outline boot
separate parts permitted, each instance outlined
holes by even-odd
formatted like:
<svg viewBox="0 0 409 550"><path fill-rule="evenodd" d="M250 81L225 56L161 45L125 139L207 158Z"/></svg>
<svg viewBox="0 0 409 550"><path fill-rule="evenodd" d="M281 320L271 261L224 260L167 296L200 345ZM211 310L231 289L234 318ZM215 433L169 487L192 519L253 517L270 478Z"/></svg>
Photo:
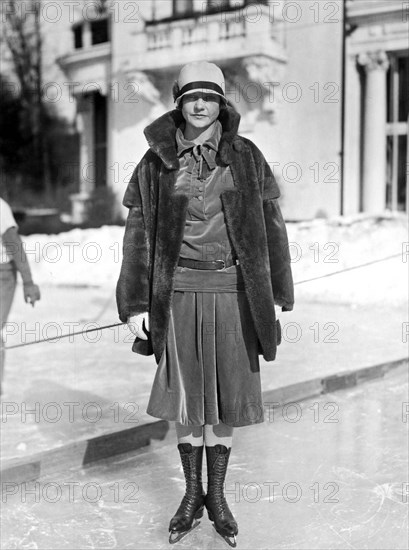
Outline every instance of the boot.
<svg viewBox="0 0 409 550"><path fill-rule="evenodd" d="M207 494L205 499L205 503L208 513L209 520L212 521L216 530L230 546L236 547L236 536L238 533L238 526L229 508L224 495L224 484L231 448L227 449L224 445L217 445L213 447L206 447L208 479Z"/></svg>
<svg viewBox="0 0 409 550"><path fill-rule="evenodd" d="M184 443L178 445L186 483L186 491L181 503L176 513L171 520L169 526L170 535L168 540L172 544L177 542L193 529L199 525L198 519L203 516L204 502L205 496L202 484L202 468L203 446L198 447L193 446L189 443Z"/></svg>

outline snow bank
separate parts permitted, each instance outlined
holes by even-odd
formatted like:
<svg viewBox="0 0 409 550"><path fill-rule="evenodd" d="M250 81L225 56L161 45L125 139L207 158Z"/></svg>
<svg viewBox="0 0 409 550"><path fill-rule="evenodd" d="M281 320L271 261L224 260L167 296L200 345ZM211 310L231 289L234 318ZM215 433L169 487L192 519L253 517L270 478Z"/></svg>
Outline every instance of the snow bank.
<svg viewBox="0 0 409 550"><path fill-rule="evenodd" d="M24 238L24 246L31 265L34 279L39 284L86 286L111 286L115 284L119 274L122 256L121 250L124 228L117 226L104 226L97 229L76 229L56 235L35 234Z"/></svg>
<svg viewBox="0 0 409 550"><path fill-rule="evenodd" d="M294 278L295 283L396 254L397 258L316 281L296 285L296 295L315 300L354 303L362 303L383 301L397 303L407 300L409 258L405 254L408 249L408 232L406 216L399 214L379 217L356 216L287 224ZM114 286L118 278L122 256L121 252L124 227L105 226L98 229L74 230L56 235L33 235L24 238L25 248L29 258L35 281L40 285Z"/></svg>
<svg viewBox="0 0 409 550"><path fill-rule="evenodd" d="M288 231L291 255L294 281L300 281L339 271L376 260L396 255L395 258L330 277L297 285L296 295L320 301L354 303L360 304L381 302L398 304L408 300L408 272L409 258L408 229L406 216L399 214L387 216L371 217L364 215L351 217L341 217L328 220L316 220L304 223L288 224Z"/></svg>

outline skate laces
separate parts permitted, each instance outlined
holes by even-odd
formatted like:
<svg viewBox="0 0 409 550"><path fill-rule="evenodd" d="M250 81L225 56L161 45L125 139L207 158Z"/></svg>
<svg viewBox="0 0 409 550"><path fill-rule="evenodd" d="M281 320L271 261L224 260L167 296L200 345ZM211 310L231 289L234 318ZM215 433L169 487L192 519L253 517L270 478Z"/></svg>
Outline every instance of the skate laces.
<svg viewBox="0 0 409 550"><path fill-rule="evenodd" d="M214 503L220 514L226 515L231 513L224 495L224 486L226 470L226 465L228 458L228 454L219 454L214 461L212 469L212 482L210 488L208 488L208 496Z"/></svg>
<svg viewBox="0 0 409 550"><path fill-rule="evenodd" d="M181 502L187 506L191 506L200 498L198 494L200 491L200 496L203 492L203 489L201 477L201 465L197 464L196 459L193 452L182 454L182 466L185 478L186 485L185 494Z"/></svg>

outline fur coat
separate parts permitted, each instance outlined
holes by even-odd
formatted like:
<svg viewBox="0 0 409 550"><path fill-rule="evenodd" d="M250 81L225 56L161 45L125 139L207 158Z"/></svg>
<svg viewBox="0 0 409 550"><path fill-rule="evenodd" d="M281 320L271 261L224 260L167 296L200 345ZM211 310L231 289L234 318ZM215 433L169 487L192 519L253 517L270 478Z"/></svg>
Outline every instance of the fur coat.
<svg viewBox="0 0 409 550"><path fill-rule="evenodd" d="M174 275L178 262L184 231L189 197L174 190L179 164L176 149L175 132L184 119L179 110L173 110L160 117L144 130L150 147L134 171L125 193L123 204L129 208L123 244L123 259L116 292L119 319L126 323L128 316L149 311L150 335L148 342L137 338L132 350L144 354L154 353L158 363L165 346L173 291ZM218 152L220 161L231 168L235 188L223 191L221 198L228 233L241 267L247 296L262 354L267 361L274 360L276 355L277 337L274 304L281 306L284 311L292 310L294 301L293 286L286 228L277 200L280 194L278 187L268 164L261 152L251 141L237 134L240 116L232 107L220 111L219 119L223 127Z"/></svg>

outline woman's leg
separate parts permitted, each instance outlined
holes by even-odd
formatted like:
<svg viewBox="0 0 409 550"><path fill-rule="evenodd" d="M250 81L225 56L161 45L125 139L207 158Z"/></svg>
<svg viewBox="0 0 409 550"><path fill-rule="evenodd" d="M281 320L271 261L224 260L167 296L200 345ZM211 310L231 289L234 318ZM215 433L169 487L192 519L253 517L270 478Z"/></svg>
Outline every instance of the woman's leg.
<svg viewBox="0 0 409 550"><path fill-rule="evenodd" d="M185 443L189 443L193 446L203 446L203 426L195 426L183 425L177 422L175 424L178 444Z"/></svg>
<svg viewBox="0 0 409 550"><path fill-rule="evenodd" d="M180 456L186 484L185 494L179 507L176 513L170 521L169 530L170 531L169 542L174 543L178 541L187 534L190 530L198 525L198 520L203 516L204 502L204 494L202 482L203 437L203 426L186 426L176 422L176 429L178 441L178 449Z"/></svg>
<svg viewBox="0 0 409 550"><path fill-rule="evenodd" d="M0 310L0 320L1 324L0 339L0 395L2 392L2 385L4 373L4 369L5 353L3 335L3 329L7 321L8 315L12 304L16 286L16 273L14 269L10 269L8 265L4 269L0 269L0 301L1 305Z"/></svg>
<svg viewBox="0 0 409 550"><path fill-rule="evenodd" d="M218 444L223 445L229 449L232 445L233 426L232 427L220 422L219 424L213 425L204 425L204 438L206 446L214 446Z"/></svg>
<svg viewBox="0 0 409 550"><path fill-rule="evenodd" d="M233 429L234 428L222 423L212 426L207 424L204 429L205 437L208 480L207 485L207 493L205 503L208 513L210 521L212 521L217 532L227 541L230 546L236 547L236 536L238 532L238 526L229 508L224 495L224 484L231 450Z"/></svg>

